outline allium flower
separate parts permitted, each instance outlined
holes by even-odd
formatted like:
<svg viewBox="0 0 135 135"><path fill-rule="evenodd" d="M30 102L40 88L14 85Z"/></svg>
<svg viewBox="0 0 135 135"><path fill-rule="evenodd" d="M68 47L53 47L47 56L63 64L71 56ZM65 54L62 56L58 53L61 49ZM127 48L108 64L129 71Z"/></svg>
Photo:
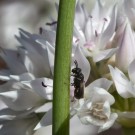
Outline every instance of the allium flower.
<svg viewBox="0 0 135 135"><path fill-rule="evenodd" d="M115 113L111 113L110 107L114 102L115 101L112 95L108 92L107 91L110 87L112 83L112 82L104 78L102 78L93 82L84 89L84 98L77 101L72 104L72 110L74 110L73 114L77 113L78 116L83 124L87 124L85 125L91 124L95 125L99 127L99 132L100 132L109 128L113 125L117 117L117 114Z"/></svg>
<svg viewBox="0 0 135 135"><path fill-rule="evenodd" d="M87 129L91 124L97 127L99 132L103 131L111 127L115 121L119 122L122 126L126 126L130 121L135 119L134 115L135 109L134 105L135 91L135 74L134 70L135 64L135 46L134 48L135 40L134 33L131 27L133 27L135 23L131 23L134 18L130 19L134 12L134 5L130 4L134 2L130 0L128 4L126 0L120 3L120 8L127 3L129 9L122 11L121 18L120 17L120 13L117 12L117 4L114 4L109 7L103 4L101 0L97 0L95 5L90 14L86 10L84 5L81 5L79 0L76 3L76 12L74 24L74 28L71 59L71 75L70 79L71 83L69 91L70 91L70 121L72 127L74 119L80 120L81 124L78 125L79 122L74 125L83 127L85 125ZM46 27L50 27L50 31L40 27L39 34L32 34L20 28L20 36L15 36L21 45L16 51L6 50L2 50L1 57L7 67L0 70L0 100L4 103L6 108L0 110L0 126L2 126L0 133L5 134L17 135L20 131L22 135L36 135L41 133L49 127L51 129L52 121L53 81L55 49L55 44L57 21L53 19L53 22L48 22ZM84 93L80 96L76 97L78 90ZM78 69L79 74L74 73L73 71ZM14 130L17 123L18 126L17 131ZM113 65L110 61L113 59ZM111 67L115 64L115 68ZM126 122L122 120L126 118ZM55 6L58 10L58 5ZM122 17L126 20L121 20ZM133 125L129 124L130 128ZM8 130L9 126L12 129ZM109 68L107 67L109 62ZM70 131L72 135L74 133ZM125 15L126 12L127 18Z"/></svg>
<svg viewBox="0 0 135 135"><path fill-rule="evenodd" d="M82 72L85 76L84 75L84 80L87 80L90 72L90 66L88 61L82 52L82 51L79 46L79 44L74 51L74 48L73 51L73 55L72 59L73 61L75 60L77 61L79 66L82 70ZM52 109L51 109L45 114L47 115L44 115L38 124L35 129L38 129L45 126L53 124L52 123ZM71 86L71 101L74 95L73 92L74 94L74 87ZM36 83L34 82L33 81L33 85L37 91L38 93L38 87ZM74 65L74 63L72 63L72 68ZM30 82L25 82L28 83ZM48 86L48 83L47 84Z"/></svg>
<svg viewBox="0 0 135 135"><path fill-rule="evenodd" d="M52 106L51 102L52 100L52 80L47 78L42 78L36 79L29 73L25 73L19 76L15 75L5 76L0 76L1 81L8 81L2 85L0 85L0 91L1 91L0 95L0 99L6 104L8 108L6 109L0 110L0 119L2 127L1 133L9 134L9 130L11 135L17 135L20 131L22 135L26 135L27 133L31 134L35 131L33 130L39 121L39 117L41 119L44 114L49 111ZM47 87L42 87L42 82L44 82ZM10 126L11 130L8 129ZM14 130L17 128L19 130ZM20 123L20 125L16 124ZM26 122L27 124L24 123ZM21 126L24 125L26 126Z"/></svg>
<svg viewBox="0 0 135 135"><path fill-rule="evenodd" d="M20 30L20 37L16 37L21 44L23 46L19 48L19 54L27 70L27 72L29 72L33 74L37 77L41 77L45 76L48 77L52 77L53 73L54 59L54 50L55 52L54 46L55 38L53 38L54 35L52 34L50 35L51 32L49 31L44 31L42 35L35 34L31 34L21 29ZM44 39L43 35L47 36ZM52 38L49 37L52 35ZM50 44L49 42L50 40Z"/></svg>
<svg viewBox="0 0 135 135"><path fill-rule="evenodd" d="M26 71L23 72L29 72L23 74L17 75L3 74L5 73L1 74L1 80L7 82L4 84L0 86L5 89L3 92L1 90L0 97L1 99L8 107L9 108L18 113L21 113L21 111L31 110L32 108L31 114L33 113L36 120L40 113L43 116L40 116L40 120L38 121L33 122L34 128L35 130L41 127L46 126L52 124L52 107L51 103L52 99L52 87L53 81L51 78L53 78L54 58L55 46L54 42L55 38L55 32L42 29L41 30L41 35L31 34L21 29L20 30L20 37L16 37L21 44L22 46L18 48L18 57ZM74 45L73 43L72 60L72 68L74 65L74 60L76 60L80 66L82 70L82 72L85 76L84 80L87 80L90 72L90 66L88 61L84 55L80 47L76 42ZM25 115L24 119L28 119L30 115ZM17 117L16 114L12 114L16 116L16 120L18 119L18 115ZM13 74L17 74L19 73L15 73ZM5 126L4 124L3 122L3 126ZM6 120L5 118L4 121Z"/></svg>
<svg viewBox="0 0 135 135"><path fill-rule="evenodd" d="M116 17L117 9L116 5L112 7L111 14L110 11L106 11L103 5L100 0L96 0L96 4L90 15L87 12L84 8L80 6L79 2L77 3L76 10L77 13L75 18L74 33L74 39L77 39L74 41L78 41L80 45L84 48L87 48L89 52L87 52L87 55L93 57L94 62L97 62L106 59L110 57L116 52L117 48L109 48L109 46L108 45L112 38L115 31L116 23ZM110 13L110 15L108 14Z"/></svg>
<svg viewBox="0 0 135 135"><path fill-rule="evenodd" d="M76 11L74 25L74 30L73 43L78 42L86 56L89 56L93 58L94 62L97 62L109 58L116 52L117 48L110 48L110 45L109 45L112 40L113 36L115 33L116 23L117 11L117 7L118 6L114 5L108 9L106 8L104 4L102 4L101 0L97 0L94 8L92 9L91 14L88 13L84 5L81 5L79 0L78 0L76 6ZM52 24L50 25L52 30L56 30L56 24L54 19ZM58 6L56 3L56 7L58 11Z"/></svg>
<svg viewBox="0 0 135 135"><path fill-rule="evenodd" d="M44 77L48 77L52 78L53 64L54 54L54 50L53 46L51 46L48 41L47 43L43 36L34 34L33 35L21 29L20 30L20 39L18 36L17 39L21 42L22 46L23 47L19 47L18 51L12 54L8 53L3 54L3 58L7 65L8 65L9 71L7 70L2 70L1 73L0 79L5 82L4 84L0 86L1 93L0 94L0 99L6 104L8 108L12 109L15 119L12 119L12 121L16 120L17 123L19 120L18 116L16 116L16 113L20 115L22 111L32 110L30 114L26 114L24 118L22 118L22 121L28 121L28 123L33 123L30 134L32 134L35 127L44 114L52 107L51 103L52 99L52 85L53 81L50 79ZM13 123L9 121L6 122L6 117L3 121L2 126L9 128L4 124L7 123L10 128L10 123L12 124ZM30 121L29 116L30 115L31 115L34 114L34 118L32 118L37 120L35 122ZM22 134L26 135L25 131L27 132L25 129L22 133ZM44 83L43 84L48 87L42 87L42 82ZM53 44L49 38L51 36L48 36L48 40L49 41ZM11 134L15 134L15 130L10 133ZM43 40L41 44L40 42L41 38ZM26 128L28 128L29 124L27 124ZM38 119L39 115L40 113L40 119ZM49 32L46 35L46 36L50 34ZM50 101L50 104L46 103ZM18 130L22 130L19 128L18 126ZM36 77L40 77L41 78L36 78ZM26 70L22 70L22 68L24 69ZM15 61L15 63L12 62ZM45 35L45 30L44 33ZM38 41L36 40L39 39Z"/></svg>
<svg viewBox="0 0 135 135"><path fill-rule="evenodd" d="M110 106L111 105L114 103L114 98L105 90L101 88L95 88L91 94L92 97L86 101L83 99L79 101L80 107L80 108L77 113L77 114L80 119L82 123L87 124L92 124L100 127L99 129L99 133L100 132L109 128L113 125L117 117L117 114L115 113L111 113Z"/></svg>

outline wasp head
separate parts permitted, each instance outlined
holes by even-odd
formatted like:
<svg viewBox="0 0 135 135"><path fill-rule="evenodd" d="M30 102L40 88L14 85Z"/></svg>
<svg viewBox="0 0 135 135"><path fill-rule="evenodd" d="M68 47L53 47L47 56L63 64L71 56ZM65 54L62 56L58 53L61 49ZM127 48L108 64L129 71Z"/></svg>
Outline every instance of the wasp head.
<svg viewBox="0 0 135 135"><path fill-rule="evenodd" d="M72 71L74 74L78 74L81 73L81 69L79 68L76 68L72 69Z"/></svg>

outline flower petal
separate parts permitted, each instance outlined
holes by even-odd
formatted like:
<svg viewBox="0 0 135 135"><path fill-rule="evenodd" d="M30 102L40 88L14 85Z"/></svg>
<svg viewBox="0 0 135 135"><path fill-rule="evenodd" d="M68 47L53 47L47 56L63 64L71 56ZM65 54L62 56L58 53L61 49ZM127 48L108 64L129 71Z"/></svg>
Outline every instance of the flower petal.
<svg viewBox="0 0 135 135"><path fill-rule="evenodd" d="M49 45L51 44L47 44L47 43L42 36L38 35L33 35L27 34L28 32L21 31L21 37L16 37L22 45L23 46L28 50L21 49L20 47L20 52L21 56L23 59L23 61L28 71L32 72L35 75L39 77L43 76L43 72L45 73L47 77L48 77L52 76L49 74L51 74L49 62L48 57L49 57L47 51L47 49L46 49L48 45ZM37 67L38 64L38 69ZM42 74L41 72L42 70Z"/></svg>
<svg viewBox="0 0 135 135"><path fill-rule="evenodd" d="M94 89L94 87L97 87L102 88L108 91L108 90L112 84L112 81L109 80L105 78L102 78L98 79L93 82L86 87L85 90L86 96L88 94L87 91L88 93L90 89Z"/></svg>
<svg viewBox="0 0 135 135"><path fill-rule="evenodd" d="M23 73L27 71L24 65L22 64L17 51L9 50L4 50L5 54L1 54L1 56L4 60L6 62L7 66L10 70L12 73L13 74L19 74Z"/></svg>
<svg viewBox="0 0 135 135"><path fill-rule="evenodd" d="M108 26L101 36L102 36L100 42L100 47L98 48L103 49L106 47L108 41L110 40L114 33L116 28L116 24L117 10L117 6L115 5L112 10L111 17L110 21Z"/></svg>
<svg viewBox="0 0 135 135"><path fill-rule="evenodd" d="M119 47L119 48L116 54L116 66L120 69L125 72L127 72L129 64L135 59L135 52L134 54L135 46L135 41L133 33L131 29L131 27L128 21L127 22L127 26L126 24L124 32L120 39L119 44L120 42Z"/></svg>
<svg viewBox="0 0 135 135"><path fill-rule="evenodd" d="M80 3L80 1L78 1L76 5L76 12L75 17L75 21L82 30L84 29L86 18L85 20L85 15Z"/></svg>
<svg viewBox="0 0 135 135"><path fill-rule="evenodd" d="M55 44L56 32L54 31L43 29L42 28L42 33L41 34L44 38L46 40L52 45L54 46Z"/></svg>
<svg viewBox="0 0 135 135"><path fill-rule="evenodd" d="M21 83L26 85L30 85L31 89L34 91L40 96L47 100L52 100L53 85L53 80L48 78L38 78L38 79L30 81L22 81ZM43 81L44 85L48 86L46 87L45 88L42 84Z"/></svg>
<svg viewBox="0 0 135 135"><path fill-rule="evenodd" d="M111 48L113 49L108 49L101 51L100 50L98 54L94 53L96 54L93 54L93 58L94 62L99 62L99 61L107 59L114 55L118 49L119 48Z"/></svg>
<svg viewBox="0 0 135 135"><path fill-rule="evenodd" d="M35 110L35 113L44 113L48 111L52 108L52 102L47 102L49 103L46 103L43 105L39 107Z"/></svg>
<svg viewBox="0 0 135 135"><path fill-rule="evenodd" d="M50 109L42 118L39 123L38 123L34 129L35 130L36 130L42 127L47 126L52 124L52 109Z"/></svg>
<svg viewBox="0 0 135 135"><path fill-rule="evenodd" d="M3 135L29 135L33 134L33 129L35 125L38 121L38 118L36 117L30 117L32 118L23 119L13 120L4 122L3 124L2 122L2 127L0 131L0 134Z"/></svg>
<svg viewBox="0 0 135 135"><path fill-rule="evenodd" d="M91 93L90 98L91 102L103 102L108 101L111 106L115 101L114 97L108 92L104 89L103 88L99 88L95 87L92 91L91 89L91 91L90 95Z"/></svg>
<svg viewBox="0 0 135 135"><path fill-rule="evenodd" d="M127 78L119 69L115 68L115 69L111 66L109 65L110 72L114 82L117 90L121 97L122 95L123 98L127 98L135 96L135 89L131 87L133 86L132 85Z"/></svg>
<svg viewBox="0 0 135 135"><path fill-rule="evenodd" d="M99 128L98 132L101 132L110 128L114 123L118 116L116 113L112 113L109 119L104 125Z"/></svg>
<svg viewBox="0 0 135 135"><path fill-rule="evenodd" d="M81 46L77 45L75 53L73 58L73 62L71 63L73 63L75 59L78 63L78 67L81 68L82 72L84 75L84 81L86 82L89 76L90 72L90 65L88 61L82 52L80 47Z"/></svg>
<svg viewBox="0 0 135 135"><path fill-rule="evenodd" d="M91 135L89 134L93 135L96 134L97 130L97 127L93 125L86 125L82 124L76 115L70 120L70 135Z"/></svg>
<svg viewBox="0 0 135 135"><path fill-rule="evenodd" d="M78 24L74 24L74 35L76 38L77 39L78 39L81 46L83 46L84 45L86 41L85 36L83 32L79 27Z"/></svg>
<svg viewBox="0 0 135 135"><path fill-rule="evenodd" d="M103 4L101 0L97 0L95 6L92 11L91 14L93 17L94 15L94 19L95 17L98 22L102 17L103 14L104 16L104 11Z"/></svg>
<svg viewBox="0 0 135 135"><path fill-rule="evenodd" d="M77 116L74 116L70 121L70 135L82 135L80 134L86 135L90 134L94 135L97 131L97 127L92 125L85 125L81 123ZM52 135L52 125L45 127L43 127L41 128L36 131L34 135L42 135L47 134L48 135Z"/></svg>
<svg viewBox="0 0 135 135"><path fill-rule="evenodd" d="M37 77L39 77L44 76L49 77L51 76L51 72L48 60L48 57L47 50L43 52L46 54L46 57L40 56L38 55L40 54L36 55L36 53L30 52L23 49L20 49L21 56L24 64L28 71L29 72L33 74ZM42 52L38 52L41 54L42 54ZM44 61L43 59L44 57Z"/></svg>
<svg viewBox="0 0 135 135"><path fill-rule="evenodd" d="M135 60L133 60L129 66L128 69L128 73L129 77L134 84L135 84L135 69L134 71L135 67Z"/></svg>
<svg viewBox="0 0 135 135"><path fill-rule="evenodd" d="M20 90L18 91L14 91L4 92L0 93L0 99L10 108L14 110L19 110L17 111L28 109L36 106L40 104L41 104L43 99L41 97L34 93L27 90Z"/></svg>
<svg viewBox="0 0 135 135"><path fill-rule="evenodd" d="M33 135L42 135L47 134L48 135L52 135L52 125L44 127L38 129Z"/></svg>

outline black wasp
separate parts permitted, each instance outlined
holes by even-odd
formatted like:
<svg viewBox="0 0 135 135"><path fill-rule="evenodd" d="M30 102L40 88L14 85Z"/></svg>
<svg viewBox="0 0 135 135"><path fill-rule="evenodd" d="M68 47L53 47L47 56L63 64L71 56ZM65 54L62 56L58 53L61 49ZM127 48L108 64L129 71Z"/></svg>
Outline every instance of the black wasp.
<svg viewBox="0 0 135 135"><path fill-rule="evenodd" d="M70 75L74 77L73 82L71 85L74 86L75 90L74 91L74 96L76 99L80 99L83 98L84 94L84 75L82 73L80 68L78 68L78 64L76 60L74 62L76 66L76 67L72 69L72 73L74 74Z"/></svg>

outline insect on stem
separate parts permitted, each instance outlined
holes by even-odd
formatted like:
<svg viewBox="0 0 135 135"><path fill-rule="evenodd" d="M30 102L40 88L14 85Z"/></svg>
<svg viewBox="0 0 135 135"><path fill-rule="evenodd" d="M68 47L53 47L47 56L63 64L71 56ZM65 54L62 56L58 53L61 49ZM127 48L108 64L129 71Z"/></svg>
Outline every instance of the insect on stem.
<svg viewBox="0 0 135 135"><path fill-rule="evenodd" d="M76 67L72 69L72 73L74 73L70 75L74 77L73 82L72 84L71 82L72 87L73 85L75 89L74 92L74 97L77 99L83 98L84 94L84 74L83 76L82 72L80 68L78 68L78 62L75 60L74 62L76 66Z"/></svg>

